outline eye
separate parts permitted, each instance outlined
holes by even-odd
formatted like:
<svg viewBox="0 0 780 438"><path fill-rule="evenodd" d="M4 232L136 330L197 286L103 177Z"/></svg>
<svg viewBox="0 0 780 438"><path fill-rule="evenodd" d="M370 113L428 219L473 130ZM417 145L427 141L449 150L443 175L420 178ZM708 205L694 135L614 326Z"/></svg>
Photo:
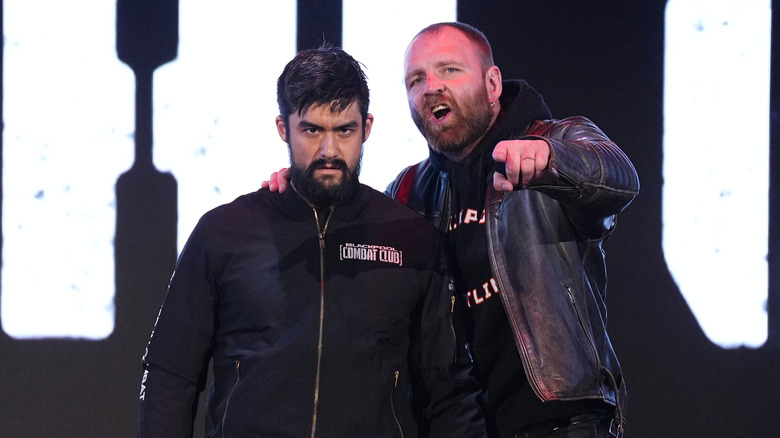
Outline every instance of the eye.
<svg viewBox="0 0 780 438"><path fill-rule="evenodd" d="M315 134L318 132L318 128L314 127L307 127L303 129L303 132L307 134Z"/></svg>
<svg viewBox="0 0 780 438"><path fill-rule="evenodd" d="M416 77L418 78L414 78L407 84L408 89L410 89L419 84L423 81L423 78L421 77Z"/></svg>

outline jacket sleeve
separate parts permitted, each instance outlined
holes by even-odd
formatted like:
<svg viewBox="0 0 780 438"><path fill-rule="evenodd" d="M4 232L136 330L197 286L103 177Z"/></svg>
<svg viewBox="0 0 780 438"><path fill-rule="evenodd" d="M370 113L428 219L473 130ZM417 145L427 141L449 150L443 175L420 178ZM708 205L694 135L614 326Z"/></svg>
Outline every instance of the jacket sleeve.
<svg viewBox="0 0 780 438"><path fill-rule="evenodd" d="M614 216L630 204L639 191L639 181L635 168L624 152L601 131L598 127L585 117L571 117L561 120L537 121L529 127L528 134L519 139L542 139L551 146L551 158L547 174L533 182L531 188L546 194L561 202L574 223L585 232L598 235L610 230L614 222Z"/></svg>
<svg viewBox="0 0 780 438"><path fill-rule="evenodd" d="M163 369L147 363L144 367L139 404L139 417L138 438L163 438L192 437L193 431L193 423L197 410L199 389L197 384L182 378Z"/></svg>
<svg viewBox="0 0 780 438"><path fill-rule="evenodd" d="M206 240L209 235L202 219L193 232L180 256L142 361L144 370L139 405L139 437L191 437L199 394L205 385L209 363L214 343L216 296L214 281L209 273Z"/></svg>
<svg viewBox="0 0 780 438"><path fill-rule="evenodd" d="M477 401L481 388L472 375L472 361L466 343L463 329L457 317L457 309L447 270L446 253L442 242L438 247L438 258L435 269L431 277L418 322L419 330L415 330L412 341L412 366L418 367L422 388L414 388L415 404L422 407L422 417L420 423L420 437L461 437L465 438L482 437L486 435L483 415Z"/></svg>

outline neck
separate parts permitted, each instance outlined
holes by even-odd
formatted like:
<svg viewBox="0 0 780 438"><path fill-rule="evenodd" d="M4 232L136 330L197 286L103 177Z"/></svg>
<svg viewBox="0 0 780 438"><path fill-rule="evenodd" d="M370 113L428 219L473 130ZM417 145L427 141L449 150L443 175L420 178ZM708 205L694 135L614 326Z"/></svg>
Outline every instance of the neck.
<svg viewBox="0 0 780 438"><path fill-rule="evenodd" d="M458 163L462 163L465 159L477 146L484 136L476 142L458 151L452 152L441 152L448 160Z"/></svg>

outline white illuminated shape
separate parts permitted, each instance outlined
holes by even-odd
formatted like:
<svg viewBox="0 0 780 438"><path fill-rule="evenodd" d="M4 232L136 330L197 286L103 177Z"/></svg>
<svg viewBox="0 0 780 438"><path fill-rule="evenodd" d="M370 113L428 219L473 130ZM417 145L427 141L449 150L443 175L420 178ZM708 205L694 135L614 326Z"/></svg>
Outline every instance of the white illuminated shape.
<svg viewBox="0 0 780 438"><path fill-rule="evenodd" d="M343 0L343 49L365 65L371 94L370 112L375 116L371 136L364 148L361 181L382 192L404 167L416 163L428 156L427 143L412 121L406 97L403 66L406 47L417 32L433 23L456 21L457 0L429 2L417 0L404 0L372 3L370 8L361 0Z"/></svg>
<svg viewBox="0 0 780 438"><path fill-rule="evenodd" d="M154 75L153 115L154 135L153 153L155 166L162 171L171 171L178 182L178 248L181 249L200 216L208 210L233 199L242 194L257 190L272 172L289 164L287 145L278 137L275 125L278 108L276 101L276 80L295 53L296 29L296 0L270 2L253 0L217 2L206 0L188 0L180 2L179 46L177 59L159 68Z"/></svg>
<svg viewBox="0 0 780 438"><path fill-rule="evenodd" d="M707 337L722 347L761 346L767 339L768 253L769 109L771 18L770 0L718 1L708 0L669 0L666 11L665 81L664 93L663 248L669 270Z"/></svg>
<svg viewBox="0 0 780 438"><path fill-rule="evenodd" d="M78 3L50 1L45 4L23 0L5 0L3 4L4 54L3 64L4 100L2 225L3 241L0 316L4 332L15 338L63 337L102 339L111 334L114 327L114 287L115 181L133 163L134 97L133 72L117 59L115 47L115 2L84 0Z"/></svg>

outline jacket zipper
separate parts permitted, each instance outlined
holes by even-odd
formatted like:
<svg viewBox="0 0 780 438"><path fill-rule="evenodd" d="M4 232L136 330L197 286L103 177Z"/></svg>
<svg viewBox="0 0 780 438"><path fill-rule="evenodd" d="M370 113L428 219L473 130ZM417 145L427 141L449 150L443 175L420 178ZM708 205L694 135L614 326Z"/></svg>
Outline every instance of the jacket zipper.
<svg viewBox="0 0 780 438"><path fill-rule="evenodd" d="M394 397L398 384L400 372L397 369L394 373L394 380L392 390L391 388L390 401L392 414L398 428L401 438L404 438L404 433L396 412L395 408Z"/></svg>
<svg viewBox="0 0 780 438"><path fill-rule="evenodd" d="M313 409L311 434L311 438L315 438L316 432L320 383L323 343L324 318L325 278L325 271L324 256L325 242L324 238L334 207L330 208L329 213L322 228L320 228L320 223L318 214L316 208L312 207L317 227L319 246L320 268L320 303L319 328L317 350L317 357Z"/></svg>
<svg viewBox="0 0 780 438"><path fill-rule="evenodd" d="M596 351L595 344L594 340L590 331L588 330L583 318L580 312L578 304L576 300L571 286L567 284L565 287L566 291L580 323L581 327L585 333L589 341L593 355L597 362L599 362L598 355Z"/></svg>
<svg viewBox="0 0 780 438"><path fill-rule="evenodd" d="M581 187L582 189L582 181L578 181L573 173L560 169L556 168L556 172L565 180L571 184L571 187L550 186L551 189L561 191L570 191L572 190L577 192L580 199L582 195Z"/></svg>
<svg viewBox="0 0 780 438"><path fill-rule="evenodd" d="M535 372L530 365L531 361L525 346L522 341L517 335L520 332L516 318L511 312L511 307L508 302L507 291L510 290L506 288L500 274L501 271L496 268L498 264L495 258L493 237L494 227L493 220L486 220L488 245L488 253L492 272L501 292L499 295L513 331L515 342L522 356L522 364L531 386L534 391L541 400L545 401L549 400L544 395ZM496 210L494 214L498 220L500 210L503 204L504 193L501 198L497 203ZM486 214L490 213L490 206L489 202L486 206Z"/></svg>
<svg viewBox="0 0 780 438"><path fill-rule="evenodd" d="M449 322L452 339L453 345L452 357L451 362L453 364L457 362L458 354L458 347L459 347L456 333L455 331L453 317L455 309L455 304L456 298L453 294L450 298L451 304L451 310L449 316Z"/></svg>
<svg viewBox="0 0 780 438"><path fill-rule="evenodd" d="M441 206L440 211L440 216L438 220L437 228L444 233L448 232L451 211L450 200L450 189L449 178L445 172L441 172L440 176L442 179L442 184L445 184L444 199L440 203Z"/></svg>
<svg viewBox="0 0 780 438"><path fill-rule="evenodd" d="M521 339L518 339L516 334L520 332L516 318L509 311L510 307L507 301L506 294L502 292L508 291L504 286L499 275L495 275L495 278L499 286L499 290L502 291L499 295L506 310L509 321L512 327L515 343L519 346L523 356L522 364L528 378L528 381L536 394L544 401L549 400L544 395L535 372L530 365L531 361L528 353ZM492 252L490 258L493 259Z"/></svg>
<svg viewBox="0 0 780 438"><path fill-rule="evenodd" d="M221 436L224 438L225 434L225 427L228 410L232 396L235 391L240 380L240 369L241 361L236 359L235 364L236 378L233 387L228 395L226 400L225 407L222 418L222 431Z"/></svg>

